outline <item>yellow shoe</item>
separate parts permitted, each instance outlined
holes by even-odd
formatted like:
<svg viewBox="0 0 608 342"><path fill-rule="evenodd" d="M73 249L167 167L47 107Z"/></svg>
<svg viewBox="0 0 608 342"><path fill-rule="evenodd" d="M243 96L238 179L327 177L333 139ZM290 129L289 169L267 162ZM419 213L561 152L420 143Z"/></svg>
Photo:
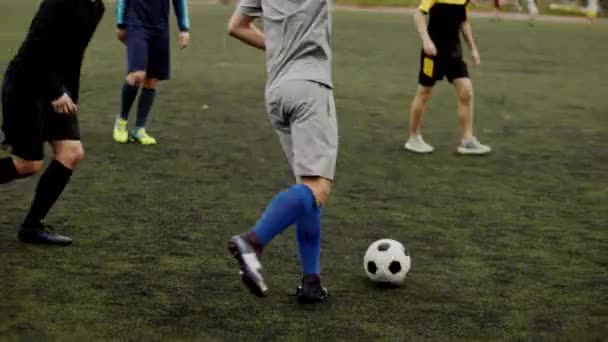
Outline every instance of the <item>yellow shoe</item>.
<svg viewBox="0 0 608 342"><path fill-rule="evenodd" d="M129 139L131 142L138 143L142 145L153 145L157 144L157 143L156 139L148 135L145 129L146 128L140 128L131 132Z"/></svg>
<svg viewBox="0 0 608 342"><path fill-rule="evenodd" d="M124 144L128 142L129 138L129 136L127 128L128 122L120 117L119 116L116 120L114 127L113 134L113 138L116 142Z"/></svg>

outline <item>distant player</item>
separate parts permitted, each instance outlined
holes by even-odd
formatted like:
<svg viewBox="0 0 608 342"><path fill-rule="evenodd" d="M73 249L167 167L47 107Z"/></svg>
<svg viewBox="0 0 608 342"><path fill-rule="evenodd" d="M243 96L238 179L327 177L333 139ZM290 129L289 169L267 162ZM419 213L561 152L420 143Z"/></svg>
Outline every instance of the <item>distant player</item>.
<svg viewBox="0 0 608 342"><path fill-rule="evenodd" d="M461 142L457 150L459 154L470 155L483 155L491 152L490 147L481 144L473 134L473 89L466 65L463 59L459 35L462 30L465 40L471 49L472 58L475 64L480 64L480 56L473 38L472 30L467 17L467 10L468 0L423 0L415 14L415 20L423 45L420 61L419 86L411 107L410 118L410 136L404 148L417 153L433 153L433 147L424 141L421 134L422 118L436 82L446 78L454 85L458 98L459 123L462 131ZM427 28L426 14L430 15Z"/></svg>
<svg viewBox="0 0 608 342"><path fill-rule="evenodd" d="M121 143L134 142L146 145L156 144L156 139L147 134L145 127L156 95L156 89L159 81L169 80L170 76L169 14L170 8L170 0L117 0L117 38L127 46L127 77L122 89L121 102L121 110L115 121L113 136L115 141ZM180 49L188 46L190 41L188 8L186 0L172 0L180 32L179 39ZM138 104L135 128L129 133L127 128L129 112L138 94L140 88L142 88Z"/></svg>
<svg viewBox="0 0 608 342"><path fill-rule="evenodd" d="M585 11L589 21L591 23L597 18L599 10L599 0L588 0L587 6Z"/></svg>
<svg viewBox="0 0 608 342"><path fill-rule="evenodd" d="M503 0L495 0L493 1L494 7L494 19L498 21L501 20L500 13Z"/></svg>
<svg viewBox="0 0 608 342"><path fill-rule="evenodd" d="M31 24L28 35L8 67L3 82L2 90L3 130L5 137L4 147L11 151L12 157L0 159L0 184L31 176L39 172L43 166L44 141L51 144L55 157L39 180L32 205L19 231L19 239L24 243L66 245L72 242L70 238L54 233L43 220L68 183L73 172L83 157L83 147L80 141L79 121L77 116L79 96L80 71L85 51L104 13L104 6L102 0L43 0Z"/></svg>
<svg viewBox="0 0 608 342"><path fill-rule="evenodd" d="M539 12L537 5L536 0L527 0L527 6L529 18L529 23L532 27L535 23Z"/></svg>
<svg viewBox="0 0 608 342"><path fill-rule="evenodd" d="M266 50L268 77L266 92L266 102L270 120L278 135L288 161L298 181L296 185L278 194L269 204L263 215L248 233L233 237L229 243L229 249L239 263L244 284L255 294L262 297L266 295L267 287L261 273L261 266L258 259L266 246L277 236L294 223L297 228L297 238L303 270L302 286L298 288L298 297L301 303L313 303L325 301L328 291L321 286L320 271L321 209L328 200L335 171L338 146L338 130L331 75L331 20L328 0L241 0L229 24L229 31L232 36L256 48ZM258 16L263 18L264 34L251 24Z"/></svg>

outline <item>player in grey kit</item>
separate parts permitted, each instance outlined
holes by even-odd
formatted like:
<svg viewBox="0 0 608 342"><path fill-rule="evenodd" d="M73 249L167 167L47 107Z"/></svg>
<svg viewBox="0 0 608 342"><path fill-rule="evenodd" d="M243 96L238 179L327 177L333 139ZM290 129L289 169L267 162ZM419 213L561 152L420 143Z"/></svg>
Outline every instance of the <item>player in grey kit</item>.
<svg viewBox="0 0 608 342"><path fill-rule="evenodd" d="M258 259L264 248L275 237L294 223L297 227L297 239L303 270L302 286L298 288L298 296L301 303L312 303L324 301L327 296L327 290L321 286L320 271L321 209L328 199L335 172L338 147L338 131L331 76L331 18L328 0L241 0L229 24L229 31L232 36L252 46L266 51L268 78L266 89L266 101L269 118L278 136L298 184L278 194L270 203L264 214L249 232L232 238L229 242L229 250L239 263L243 282L253 293L261 297L265 296L267 287L261 274L261 266ZM251 23L261 16L265 28L263 33Z"/></svg>

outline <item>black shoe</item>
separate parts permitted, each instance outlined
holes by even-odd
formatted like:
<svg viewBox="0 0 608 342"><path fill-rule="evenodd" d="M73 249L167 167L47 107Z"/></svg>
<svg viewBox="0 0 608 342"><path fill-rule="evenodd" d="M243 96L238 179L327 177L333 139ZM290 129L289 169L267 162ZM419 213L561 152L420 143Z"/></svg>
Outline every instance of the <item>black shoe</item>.
<svg viewBox="0 0 608 342"><path fill-rule="evenodd" d="M228 248L230 252L239 263L240 267L240 273L242 281L247 288L255 295L259 297L265 297L268 289L260 272L262 268L257 255L253 247L241 236L234 236L228 243Z"/></svg>
<svg viewBox="0 0 608 342"><path fill-rule="evenodd" d="M296 293L298 297L298 301L302 304L309 304L322 303L326 302L329 296L328 290L322 286L319 278L310 281L306 279L302 281L302 286L298 287Z"/></svg>
<svg viewBox="0 0 608 342"><path fill-rule="evenodd" d="M68 237L60 235L55 233L52 228L43 221L33 224L23 224L20 229L18 236L19 240L23 243L35 244L58 245L64 246L72 244L72 240Z"/></svg>

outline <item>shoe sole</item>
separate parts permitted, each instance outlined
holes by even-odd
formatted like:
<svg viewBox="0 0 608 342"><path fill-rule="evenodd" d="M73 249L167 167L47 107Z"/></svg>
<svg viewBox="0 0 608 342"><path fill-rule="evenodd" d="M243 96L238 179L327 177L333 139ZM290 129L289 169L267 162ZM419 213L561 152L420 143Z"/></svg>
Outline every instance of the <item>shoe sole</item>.
<svg viewBox="0 0 608 342"><path fill-rule="evenodd" d="M237 261L241 269L240 273L242 282L249 290L253 294L258 297L265 297L268 289L262 277L258 277L253 275L250 267L248 263L244 259L241 250L238 245L233 239L228 242L228 250Z"/></svg>
<svg viewBox="0 0 608 342"><path fill-rule="evenodd" d="M432 149L429 151L423 151L417 150L410 148L406 145L405 147L404 145L404 149L409 152L417 154L432 154L434 151L434 149Z"/></svg>
<svg viewBox="0 0 608 342"><path fill-rule="evenodd" d="M404 147L405 150L412 153L421 154L430 154L434 152L434 150L426 151L413 150L413 149L406 147Z"/></svg>
<svg viewBox="0 0 608 342"><path fill-rule="evenodd" d="M458 154L462 155L481 156L491 154L492 151L491 150L483 151L472 151L459 148L458 147L457 152Z"/></svg>
<svg viewBox="0 0 608 342"><path fill-rule="evenodd" d="M21 243L34 245L38 245L59 246L67 246L72 245L72 241L58 242L53 242L46 240L42 240L30 239L18 237L18 238Z"/></svg>
<svg viewBox="0 0 608 342"><path fill-rule="evenodd" d="M112 139L117 143L122 144L127 144L129 143L129 139L125 140L121 140L116 138Z"/></svg>
<svg viewBox="0 0 608 342"><path fill-rule="evenodd" d="M322 304L326 303L328 298L326 297L328 296L321 298L314 298L308 297L298 296L298 303L305 305Z"/></svg>
<svg viewBox="0 0 608 342"><path fill-rule="evenodd" d="M148 143L144 143L137 139L133 138L129 138L128 143L132 143L137 144L144 146L150 146L158 144L156 143L158 142Z"/></svg>

